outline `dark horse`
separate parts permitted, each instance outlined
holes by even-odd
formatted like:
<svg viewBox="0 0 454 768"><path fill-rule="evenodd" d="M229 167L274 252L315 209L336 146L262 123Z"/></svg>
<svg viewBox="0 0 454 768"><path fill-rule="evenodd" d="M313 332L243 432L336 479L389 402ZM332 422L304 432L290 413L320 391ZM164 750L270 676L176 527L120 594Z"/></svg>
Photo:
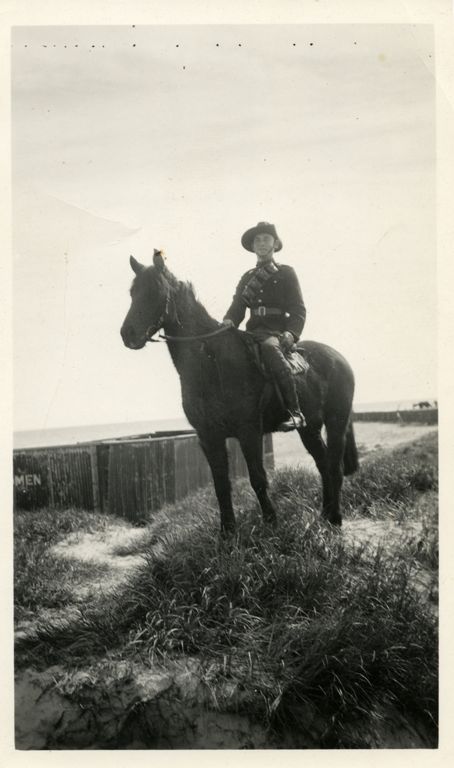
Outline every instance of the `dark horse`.
<svg viewBox="0 0 454 768"><path fill-rule="evenodd" d="M141 349L159 330L163 328L171 357L180 377L184 412L197 433L211 469L220 510L222 532L232 532L236 526L232 504L226 444L226 437L235 437L239 440L248 468L251 483L260 504L265 523L276 525L276 514L268 494L268 483L263 464L263 435L276 429L287 415L273 385L264 375L254 357L250 334L231 328L227 329L211 317L195 296L191 285L178 280L166 267L161 252L154 250L154 266L144 267L131 256L130 263L136 276L131 287L131 305L120 331L124 344L131 349ZM358 467L357 452L351 418L354 378L349 364L337 351L321 343L306 341L299 345L309 363L308 372L296 378L300 403L307 425L298 431L302 442L314 459L321 476L323 485L323 516L332 524L341 525L340 493L344 475L352 474ZM326 426L327 442L321 436L322 425Z"/></svg>

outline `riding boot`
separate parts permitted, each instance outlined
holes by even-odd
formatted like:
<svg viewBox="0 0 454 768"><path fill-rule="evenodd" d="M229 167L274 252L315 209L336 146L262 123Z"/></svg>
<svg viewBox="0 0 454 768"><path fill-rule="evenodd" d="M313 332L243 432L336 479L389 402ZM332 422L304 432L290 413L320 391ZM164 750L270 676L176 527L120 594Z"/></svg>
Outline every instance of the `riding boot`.
<svg viewBox="0 0 454 768"><path fill-rule="evenodd" d="M285 405L289 413L289 418L280 424L279 431L289 431L307 426L303 415L301 412L298 400L295 381L293 375L288 371L283 368L280 372L276 382Z"/></svg>

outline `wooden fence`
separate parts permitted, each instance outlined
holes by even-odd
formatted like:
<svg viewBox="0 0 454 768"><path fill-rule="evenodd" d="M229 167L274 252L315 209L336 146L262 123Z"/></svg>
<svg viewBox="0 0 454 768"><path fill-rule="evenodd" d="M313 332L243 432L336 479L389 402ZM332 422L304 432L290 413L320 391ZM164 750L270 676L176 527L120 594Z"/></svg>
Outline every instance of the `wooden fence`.
<svg viewBox="0 0 454 768"><path fill-rule="evenodd" d="M94 473L96 465L96 446L88 445L69 446L20 450L14 451L13 461L14 477L14 497L15 507L22 509L35 509L45 506L60 508L71 507L89 509L99 508L97 489L97 479Z"/></svg>
<svg viewBox="0 0 454 768"><path fill-rule="evenodd" d="M140 436L115 440L56 447L14 450L14 508L35 510L49 505L55 508L75 508L100 511L124 517L132 521L142 520L165 504L175 502L211 482L211 472L194 432L180 434L170 433L160 436ZM238 442L232 438L227 441L229 457L230 474L232 478L246 477L248 473ZM275 468L271 434L264 438L265 465L269 469Z"/></svg>
<svg viewBox="0 0 454 768"><path fill-rule="evenodd" d="M353 421L384 422L403 423L434 424L438 424L438 408L428 408L426 409L418 409L397 411L369 412L353 413Z"/></svg>

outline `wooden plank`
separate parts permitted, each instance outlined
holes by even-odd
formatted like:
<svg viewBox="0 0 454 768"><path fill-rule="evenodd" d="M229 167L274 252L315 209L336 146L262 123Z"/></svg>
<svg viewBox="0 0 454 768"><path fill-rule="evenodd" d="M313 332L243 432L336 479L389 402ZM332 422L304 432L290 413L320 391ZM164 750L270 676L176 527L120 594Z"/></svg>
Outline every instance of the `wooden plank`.
<svg viewBox="0 0 454 768"><path fill-rule="evenodd" d="M175 440L173 444L173 455L174 477L174 493L176 502L181 498L181 477L179 463L179 452L180 450L179 445L179 441Z"/></svg>
<svg viewBox="0 0 454 768"><path fill-rule="evenodd" d="M51 459L51 455L49 453L48 458L48 467L47 465L48 472L49 494L49 502L52 507L54 507L55 503L54 487L53 480L52 463Z"/></svg>
<svg viewBox="0 0 454 768"><path fill-rule="evenodd" d="M99 503L100 509L104 512L108 512L108 467L110 446L101 444L95 446L97 457L96 466L97 464L98 478Z"/></svg>
<svg viewBox="0 0 454 768"><path fill-rule="evenodd" d="M174 443L174 459L175 481L175 499L180 500L185 495L185 478L184 453L185 449L183 441L177 440Z"/></svg>
<svg viewBox="0 0 454 768"><path fill-rule="evenodd" d="M175 502L175 487L174 480L175 476L174 457L173 444L174 440L170 439L165 441L164 461L165 469L164 483L165 499L167 504L171 504Z"/></svg>
<svg viewBox="0 0 454 768"><path fill-rule="evenodd" d="M175 496L177 500L179 500L185 497L188 491L188 478L187 455L187 444L186 440L177 440L175 443L174 459L175 463Z"/></svg>
<svg viewBox="0 0 454 768"><path fill-rule="evenodd" d="M160 507L159 491L157 467L159 447L154 441L147 448L149 469L148 472L148 503L151 512L157 511Z"/></svg>
<svg viewBox="0 0 454 768"><path fill-rule="evenodd" d="M32 510L38 509L49 505L50 501L47 456L43 453L15 451L13 457L14 509Z"/></svg>
<svg viewBox="0 0 454 768"><path fill-rule="evenodd" d="M121 514L122 506L122 497L121 478L117 470L117 463L118 455L117 446L111 445L109 453L108 474L108 506L110 514L114 515Z"/></svg>
<svg viewBox="0 0 454 768"><path fill-rule="evenodd" d="M54 497L54 505L58 508L65 508L73 506L80 509L94 509L93 491L91 481L90 456L88 449L75 447L71 450L61 452L54 449L49 453L50 459L51 474Z"/></svg>

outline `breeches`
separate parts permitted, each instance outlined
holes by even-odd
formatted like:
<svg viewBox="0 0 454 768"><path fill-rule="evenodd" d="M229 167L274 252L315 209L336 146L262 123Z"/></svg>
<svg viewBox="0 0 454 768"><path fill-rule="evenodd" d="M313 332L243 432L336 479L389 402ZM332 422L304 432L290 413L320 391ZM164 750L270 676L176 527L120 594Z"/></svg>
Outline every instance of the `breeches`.
<svg viewBox="0 0 454 768"><path fill-rule="evenodd" d="M285 377L291 376L291 369L282 351L278 335L270 335L258 331L252 334L260 344L262 358L265 365L272 375L279 380Z"/></svg>

